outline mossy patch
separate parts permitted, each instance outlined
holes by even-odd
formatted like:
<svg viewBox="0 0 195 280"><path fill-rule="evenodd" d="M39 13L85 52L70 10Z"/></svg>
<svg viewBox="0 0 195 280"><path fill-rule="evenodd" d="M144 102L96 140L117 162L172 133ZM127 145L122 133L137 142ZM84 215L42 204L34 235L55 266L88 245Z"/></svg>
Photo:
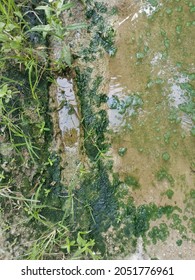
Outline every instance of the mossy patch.
<svg viewBox="0 0 195 280"><path fill-rule="evenodd" d="M167 180L171 185L172 187L174 184L174 179L171 174L168 173L167 169L163 168L161 168L158 172L157 170L156 177L158 181L160 181Z"/></svg>
<svg viewBox="0 0 195 280"><path fill-rule="evenodd" d="M124 181L127 185L132 187L133 190L138 189L141 187L141 186L138 181L134 176L127 175L124 180Z"/></svg>
<svg viewBox="0 0 195 280"><path fill-rule="evenodd" d="M174 191L170 189L168 189L165 193L169 199L172 199L173 195L174 195Z"/></svg>
<svg viewBox="0 0 195 280"><path fill-rule="evenodd" d="M162 242L166 241L167 237L168 239L169 234L169 230L167 224L163 223L162 222L159 226L158 228L158 226L154 226L148 233L148 235L151 239L153 244L156 244L158 240L161 240Z"/></svg>

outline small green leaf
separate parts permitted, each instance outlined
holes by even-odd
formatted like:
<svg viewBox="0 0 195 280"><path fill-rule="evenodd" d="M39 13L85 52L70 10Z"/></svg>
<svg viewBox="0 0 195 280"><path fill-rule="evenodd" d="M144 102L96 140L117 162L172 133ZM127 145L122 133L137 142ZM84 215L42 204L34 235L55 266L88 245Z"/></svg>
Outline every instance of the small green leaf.
<svg viewBox="0 0 195 280"><path fill-rule="evenodd" d="M0 34L0 42L7 42L9 40L8 36L4 34Z"/></svg>
<svg viewBox="0 0 195 280"><path fill-rule="evenodd" d="M74 5L73 3L68 3L66 4L61 7L61 11L63 11L71 8L75 6Z"/></svg>
<svg viewBox="0 0 195 280"><path fill-rule="evenodd" d="M84 247L86 245L87 241L81 237L82 232L79 232L78 234L77 241L78 245L82 247Z"/></svg>
<svg viewBox="0 0 195 280"><path fill-rule="evenodd" d="M70 240L67 236L66 241L66 243L60 247L62 248L60 249L66 249L69 254L71 250L71 247L75 245L75 241L70 241Z"/></svg>
<svg viewBox="0 0 195 280"><path fill-rule="evenodd" d="M43 6L39 6L34 9L39 10L43 10L48 11L52 11L53 9L47 5Z"/></svg>
<svg viewBox="0 0 195 280"><path fill-rule="evenodd" d="M70 48L66 46L64 46L61 52L61 60L64 60L66 64L70 67L72 63L72 58Z"/></svg>
<svg viewBox="0 0 195 280"><path fill-rule="evenodd" d="M47 33L54 30L53 27L52 27L48 24L46 25L39 25L35 26L28 31L29 32L33 31L42 32L46 32Z"/></svg>
<svg viewBox="0 0 195 280"><path fill-rule="evenodd" d="M67 31L71 30L75 30L83 28L86 28L87 26L87 24L85 23L76 23L74 24L73 24L66 26L66 30L69 30Z"/></svg>
<svg viewBox="0 0 195 280"><path fill-rule="evenodd" d="M5 28L7 32L9 32L15 29L16 28L18 28L18 26L14 24L9 23L11 24L7 24Z"/></svg>
<svg viewBox="0 0 195 280"><path fill-rule="evenodd" d="M0 22L0 30L2 30L4 28L5 24L4 22Z"/></svg>
<svg viewBox="0 0 195 280"><path fill-rule="evenodd" d="M6 95L7 91L7 89L8 85L6 84L1 88L0 89L0 98L4 97Z"/></svg>
<svg viewBox="0 0 195 280"><path fill-rule="evenodd" d="M36 10L44 10L45 12L46 18L49 19L50 19L51 15L52 14L50 13L55 11L50 7L47 5L45 6L40 6L36 7Z"/></svg>

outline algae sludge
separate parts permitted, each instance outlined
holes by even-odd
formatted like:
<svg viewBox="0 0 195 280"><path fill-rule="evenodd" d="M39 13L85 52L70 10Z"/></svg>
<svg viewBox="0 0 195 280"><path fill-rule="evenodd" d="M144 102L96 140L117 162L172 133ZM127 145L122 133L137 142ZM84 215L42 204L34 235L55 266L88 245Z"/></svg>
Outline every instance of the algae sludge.
<svg viewBox="0 0 195 280"><path fill-rule="evenodd" d="M0 179L1 219L5 220L2 227L3 232L4 252L8 251L8 258L51 259L113 259L117 258L166 259L194 259L195 230L194 205L195 160L194 139L195 119L194 56L193 44L194 38L194 4L188 0L136 1L98 1L86 0L84 5L75 0L75 6L65 1L66 9L59 13L62 21L56 20L55 9L51 11L59 33L65 28L63 40L49 33L47 37L49 46L42 58L50 61L47 71L37 80L35 68L23 71L25 81L18 75L17 87L20 93L7 103L4 115L11 116L14 127L5 122L1 134L3 145L10 148L10 154L1 148L1 174ZM34 23L34 36L42 40L44 33L40 26L39 18L35 16L39 22ZM53 27L51 18L46 17L41 23ZM19 231L16 237L17 224L21 224L21 220L25 221L22 226L23 232ZM28 97L27 92L32 90L39 98ZM25 241L18 254L15 251L20 247L21 240ZM24 137L20 135L16 128L21 127ZM78 26L78 18L82 24L72 32L73 27ZM12 214L18 217L15 224L12 218ZM34 49L44 49L35 43ZM72 25L66 29L67 21ZM13 142L18 149L13 150ZM49 97L46 93L49 85ZM9 216L7 209L12 209ZM8 73L3 75L8 79ZM35 3L33 9L39 4Z"/></svg>

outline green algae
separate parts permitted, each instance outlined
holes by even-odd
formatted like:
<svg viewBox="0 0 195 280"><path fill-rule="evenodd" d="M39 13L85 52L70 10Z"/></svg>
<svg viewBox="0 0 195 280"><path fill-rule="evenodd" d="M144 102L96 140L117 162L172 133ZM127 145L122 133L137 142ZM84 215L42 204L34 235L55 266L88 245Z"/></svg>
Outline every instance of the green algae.
<svg viewBox="0 0 195 280"><path fill-rule="evenodd" d="M165 152L162 154L163 161L164 160L165 161L169 161L170 160L170 156L169 153Z"/></svg>
<svg viewBox="0 0 195 280"><path fill-rule="evenodd" d="M124 98L119 98L118 96L114 95L113 95L109 98L107 103L110 109L117 109L120 114L124 114L130 110L132 109L135 110L143 106L143 101L141 97L139 96L142 94L138 93L133 93L129 95L128 95Z"/></svg>
<svg viewBox="0 0 195 280"><path fill-rule="evenodd" d="M117 184L112 185L109 180L106 168L102 162L99 162L98 169L92 171L94 177L88 176L82 182L80 191L78 193L80 201L83 203L79 205L77 210L79 215L78 217L80 225L82 227L81 221L83 221L85 227L86 221L86 215L80 215L81 211L78 209L82 209L84 204L85 205L89 204L90 206L93 219L88 212L88 222L89 230L91 230L91 236L94 236L98 245L98 249L104 254L106 250L106 245L104 239L100 234L107 231L109 227L117 225L116 224L117 202L116 198L114 198L114 194L116 190Z"/></svg>
<svg viewBox="0 0 195 280"><path fill-rule="evenodd" d="M163 242L168 238L169 234L169 230L167 224L163 223L162 222L159 226L158 228L158 226L154 226L148 233L148 237L150 237L152 241L153 244L156 244L159 240Z"/></svg>
<svg viewBox="0 0 195 280"><path fill-rule="evenodd" d="M131 199L126 204L122 203L123 197L127 195L127 189L125 188L121 189L122 185L117 176L112 184L108 177L108 170L105 164L100 160L97 161L97 149L94 155L91 147L97 148L97 140L93 141L86 139L84 142L85 149L87 154L93 163L93 169L85 178L78 193L78 198L81 203L77 210L82 208L85 205L89 205L91 210L90 212L88 206L79 217L81 230L84 227L88 226L91 231L90 237L96 237L96 241L100 245L96 248L101 251L104 256L107 251L107 245L101 233L106 231L112 226L115 233L114 242L117 242L117 238L122 238L122 244L120 247L120 252L125 254L125 248L127 240L129 240L134 243L139 236L144 236L149 229L151 220L161 219L164 215L168 218L170 218L172 213L179 209L171 206L163 206L159 207L155 204L143 205L136 207ZM100 148L105 139L104 136L108 122L106 121L103 130L100 125L96 131L93 122L86 122L85 118L90 116L96 103L93 101L98 92L101 80L99 78L99 82L91 83L96 86L91 91L90 81L91 73L91 69L87 69L81 73L79 69L76 69L77 79L78 94L81 104L82 115L84 116L82 124L84 128L86 138L90 138L96 139L96 134L102 133L98 147ZM125 184L132 187L133 190L140 188L140 185L136 178L132 176L127 176L124 180ZM156 238L164 241L168 234L163 225L161 225ZM166 177L173 183L172 177L165 172L161 175L159 175L161 180ZM125 223L125 226L122 231L118 229L118 224ZM126 152L126 149L122 147L122 152ZM86 140L91 142L86 146ZM104 122L101 119L100 123Z"/></svg>
<svg viewBox="0 0 195 280"><path fill-rule="evenodd" d="M122 157L126 154L127 150L128 149L124 147L120 147L118 150L118 154Z"/></svg>
<svg viewBox="0 0 195 280"><path fill-rule="evenodd" d="M81 111L82 117L82 124L84 132L84 145L86 152L90 159L95 160L99 156L101 152L104 153L108 150L108 143L106 143L104 133L107 129L108 121L107 114L105 110L100 110L94 114L94 109L98 99L98 104L104 102L104 99L98 98L99 94L97 92L101 82L102 78L98 77L94 80L92 86L89 85L89 81L91 77L92 69L88 68L81 72L79 68L75 68L76 74L77 94L80 100Z"/></svg>
<svg viewBox="0 0 195 280"><path fill-rule="evenodd" d="M139 189L141 186L136 178L132 176L129 175L125 177L124 181L127 185L132 187L133 190Z"/></svg>
<svg viewBox="0 0 195 280"><path fill-rule="evenodd" d="M97 238L97 251L99 248L105 257L109 257L108 246L103 236L112 227L113 243L112 247L121 239L119 251L124 253L129 240L136 241L139 236L145 237L147 233L155 245L160 239L163 243L168 237L171 229L182 231L183 227L180 217L182 211L176 207L170 206L159 206L155 204L145 204L136 206L129 194L129 188L135 190L139 188L139 180L132 176L126 176L123 183L115 173L112 183L108 177L112 177L112 163L109 169L100 156L102 152L106 154L109 148L110 143L106 143L105 132L106 134L108 124L107 115L104 111L100 111L98 106L102 103L99 92L101 78L95 82L94 88L91 81L92 69L84 69L76 69L76 79L78 91L78 95L81 106L81 113L82 125L84 133L83 150L91 160L92 167L89 173L83 181L80 189L77 193L78 202L78 219L80 228L88 227L91 231L89 236ZM120 114L126 116L129 110L134 106L130 96L122 99L116 95L111 97L107 102L110 109L118 110ZM164 161L169 161L171 155L168 145L176 138L168 131L163 130L161 137L164 145L159 155L164 155ZM92 26L98 25L103 29L103 24L101 12L96 7L89 10L87 14L88 19ZM96 34L94 38L84 57L86 61L90 56L94 58L98 48L103 45L100 34ZM162 45L167 49L164 53L163 62L168 56L168 50L172 51L173 41L167 29L163 35ZM162 168L157 176L157 180L161 181L165 179L173 186L176 179L169 174L167 170ZM141 61L148 58L149 48L142 47L135 50L134 58ZM151 221L158 220L165 217L172 222L172 228L163 222L158 226L151 229L150 226ZM160 88L166 86L166 80L157 78L152 81L148 88L156 87ZM171 109L167 115L174 124L178 124L182 121L177 109L171 116ZM183 34L184 30L183 24L181 29L175 26L176 36ZM172 18L174 11L170 8L166 8L167 17ZM125 159L128 152L121 144L122 151L122 155ZM168 189L166 193L167 197L171 199L173 195L173 191ZM137 103L137 108L148 106L142 101ZM149 1L151 5L158 5L157 1ZM191 94L189 90L186 86L186 93ZM172 214L177 211L180 213L175 216ZM87 206L83 212L83 205ZM159 133L161 128L157 128ZM182 24L178 21L177 25ZM98 135L99 131L101 135ZM110 239L112 238L109 234Z"/></svg>
<svg viewBox="0 0 195 280"><path fill-rule="evenodd" d="M169 199L173 199L172 198L174 194L174 191L172 189L168 189L165 193Z"/></svg>
<svg viewBox="0 0 195 280"><path fill-rule="evenodd" d="M76 74L75 78L81 110L81 125L84 136L82 151L90 158L92 166L84 177L78 190L73 189L71 192L67 190L67 186L63 186L60 181L61 173L60 158L55 154L45 154L52 162L51 166L47 169L41 170L40 175L34 178L34 184L40 180L40 176L47 178L43 185L39 198L42 198L42 204L50 205L51 209L44 207L39 213L45 217L48 221L56 222L64 219L72 230L71 234L75 235L74 231L75 227L80 230L90 230L88 236L96 239L96 250L101 252L103 256L108 258L112 255L109 250L106 240L103 235L111 228L113 228L111 235L115 235L113 238L115 244L119 246L119 253L129 254L129 243L134 249L138 237L145 237L147 233L155 245L160 239L163 243L169 236L169 229L167 224L163 223L151 229L150 223L161 218L173 219L172 229L183 231L179 214L171 215L176 211L180 212L177 207L169 206L159 206L153 203L136 206L131 196L127 199L129 192L129 185L134 190L139 189L140 185L138 179L132 176L127 176L124 181L127 185L120 181L118 177L113 175L113 183L109 177L112 173L112 163L109 167L102 159L108 150L110 145L107 141L105 134L107 130L108 122L107 113L100 109L101 104L107 101L104 94L99 91L103 77L96 77L92 82L92 68L79 69L78 66L75 70ZM110 28L111 33L110 37L106 39L105 35L97 35L94 39L89 51L91 56L96 52L96 47L100 44L111 55L114 51L109 49L113 42L112 37L114 33ZM112 109L126 110L132 106L138 108L143 105L142 99L138 96L134 97L130 96L122 101L118 100ZM102 18L97 13L107 13L107 8L102 4L95 3L95 13L91 11L87 16L94 26L97 24L102 24ZM174 185L174 180L170 174L165 170L161 169L157 175L159 181L165 179ZM164 135L164 143L170 144L170 136L167 131ZM162 85L165 82L160 79L153 82L158 85ZM51 136L49 132L44 131L45 141ZM189 227L194 231L194 221L190 220ZM166 193L168 198L172 197L173 190ZM154 6L157 5L158 1L147 1ZM28 131L28 126L24 125L25 130ZM87 60L88 53L83 59ZM128 151L122 150L123 155ZM144 57L148 50L146 47ZM189 94L189 86L186 90ZM70 211L74 208L74 214ZM193 192L189 194L193 197Z"/></svg>
<svg viewBox="0 0 195 280"><path fill-rule="evenodd" d="M139 237L140 236L145 236L145 233L149 230L150 226L150 221L154 221L158 219L160 219L164 216L166 216L169 220L171 217L173 212L175 211L179 211L180 210L176 207L170 206L162 206L158 207L156 204L152 203L149 204L141 205L137 207L136 216L135 233L135 236ZM163 228L164 230L164 226L160 226Z"/></svg>
<svg viewBox="0 0 195 280"><path fill-rule="evenodd" d="M86 15L86 19L91 22L90 23L88 27L88 32L92 34L92 38L89 44L89 47L85 48L84 49L80 51L80 55L86 62L89 61L93 61L96 59L96 55L97 53L101 54L101 50L102 48L111 56L115 55L116 51L116 48L114 44L115 36L115 32L113 28L106 23L105 18L105 12L107 15L108 11L108 10L106 6L102 3L96 2L91 2L87 7Z"/></svg>
<svg viewBox="0 0 195 280"><path fill-rule="evenodd" d="M182 223L182 220L180 216L178 214L174 213L173 212L171 219L172 217L172 222L170 226L173 229L178 230L178 231L180 234L181 235L188 232L187 231L186 225L185 227Z"/></svg>

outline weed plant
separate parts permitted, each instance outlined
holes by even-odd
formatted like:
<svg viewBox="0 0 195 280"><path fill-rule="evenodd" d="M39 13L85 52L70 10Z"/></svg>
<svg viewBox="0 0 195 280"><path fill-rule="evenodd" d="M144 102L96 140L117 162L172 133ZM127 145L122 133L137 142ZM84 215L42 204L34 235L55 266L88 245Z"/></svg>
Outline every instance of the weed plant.
<svg viewBox="0 0 195 280"><path fill-rule="evenodd" d="M35 10L31 10L29 1L3 0L0 3L0 82L0 136L5 142L8 141L15 152L10 152L14 157L20 155L22 165L32 166L32 169L40 168L39 173L28 195L24 195L20 188L13 186L12 177L6 175L4 169L0 168L0 199L2 208L6 199L19 210L22 209L26 214L28 218L26 222L32 224L41 229L38 236L29 250L23 257L28 259L71 258L75 259L82 258L97 258L93 251L95 241L92 239L88 239L88 232L76 230L74 223L74 202L76 198L74 195L74 179L69 187L65 205L63 210L59 207L48 202L52 195L50 189L47 185L50 181L46 178L47 171L49 167L53 168L54 162L48 155L48 153L40 150L44 147L44 138L49 129L43 115L44 114L43 103L46 97L43 98L40 88L42 81L46 78L53 79L56 72L59 72L67 67L71 67L72 61L71 53L69 48L66 44L64 38L70 32L86 26L85 24L81 23L64 26L61 19L61 13L73 7L73 3L67 3L63 0L49 1L42 1L40 6L37 6ZM49 59L48 55L49 49L43 42L47 42L50 37L54 37L62 44L62 51L58 60L54 62ZM52 212L61 217L57 222L52 221L43 213ZM31 124L27 114L28 108L31 108L32 114L36 120ZM36 34L40 34L42 39L37 42L32 42L30 38ZM28 19L29 15L33 14L36 20L35 26L32 26ZM10 68L19 74L24 79L17 79L17 75L11 76ZM46 24L41 15L45 14Z"/></svg>

